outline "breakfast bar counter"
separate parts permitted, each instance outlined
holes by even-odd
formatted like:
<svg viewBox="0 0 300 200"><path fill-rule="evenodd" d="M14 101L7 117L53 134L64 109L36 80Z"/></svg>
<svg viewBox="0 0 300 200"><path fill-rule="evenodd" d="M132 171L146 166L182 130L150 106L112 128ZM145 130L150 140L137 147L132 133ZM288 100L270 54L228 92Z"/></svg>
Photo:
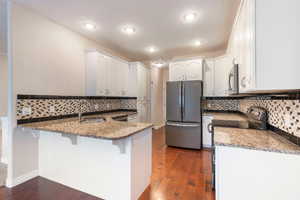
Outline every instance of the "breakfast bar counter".
<svg viewBox="0 0 300 200"><path fill-rule="evenodd" d="M26 134L31 134L38 139L38 167L36 175L89 194L102 199L111 200L137 200L149 185L152 169L152 124L146 123L125 122L115 120L116 117L124 116L136 113L113 113L85 116L79 122L79 118L73 118L31 123L18 125L18 128Z"/></svg>
<svg viewBox="0 0 300 200"><path fill-rule="evenodd" d="M19 127L24 128L43 131L56 132L87 137L92 137L97 138L114 140L124 138L130 136L153 126L149 123L126 122L122 122L114 120L115 117L119 117L131 115L135 115L137 112L114 112L112 113L98 114L86 116L82 119L88 121L86 122L80 122L78 118L71 118L55 120L48 121L42 122L37 122L19 125ZM91 120L99 118L98 119L103 118L103 122L94 123L88 122L89 119Z"/></svg>

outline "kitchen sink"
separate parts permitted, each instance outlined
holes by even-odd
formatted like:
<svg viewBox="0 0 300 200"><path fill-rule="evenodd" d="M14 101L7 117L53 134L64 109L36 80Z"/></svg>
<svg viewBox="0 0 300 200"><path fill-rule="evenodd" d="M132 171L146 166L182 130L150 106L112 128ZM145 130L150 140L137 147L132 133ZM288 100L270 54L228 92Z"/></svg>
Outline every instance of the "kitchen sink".
<svg viewBox="0 0 300 200"><path fill-rule="evenodd" d="M93 118L82 118L84 119L80 120L80 123L102 123L106 121L106 119L102 117L95 117Z"/></svg>

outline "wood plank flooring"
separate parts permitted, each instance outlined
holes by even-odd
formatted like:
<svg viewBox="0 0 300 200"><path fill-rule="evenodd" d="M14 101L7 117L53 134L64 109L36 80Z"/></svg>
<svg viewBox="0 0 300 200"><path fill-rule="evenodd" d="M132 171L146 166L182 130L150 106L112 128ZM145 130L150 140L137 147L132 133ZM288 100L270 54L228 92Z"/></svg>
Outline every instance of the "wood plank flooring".
<svg viewBox="0 0 300 200"><path fill-rule="evenodd" d="M207 150L198 151L166 147L165 142L165 135L164 128L163 128L153 132L153 167L152 182L151 184L141 197L140 200L215 200L214 193L211 188L211 152Z"/></svg>
<svg viewBox="0 0 300 200"><path fill-rule="evenodd" d="M153 138L153 173L151 185L147 189L142 195L139 200L214 200L214 193L211 189L211 180L210 151L203 150L201 151L188 150L184 149L170 148L165 145L165 137L164 128L154 131ZM18 186L12 189L4 188L5 187L0 188L0 199L7 200L99 200L99 199L56 183L47 180L39 177Z"/></svg>

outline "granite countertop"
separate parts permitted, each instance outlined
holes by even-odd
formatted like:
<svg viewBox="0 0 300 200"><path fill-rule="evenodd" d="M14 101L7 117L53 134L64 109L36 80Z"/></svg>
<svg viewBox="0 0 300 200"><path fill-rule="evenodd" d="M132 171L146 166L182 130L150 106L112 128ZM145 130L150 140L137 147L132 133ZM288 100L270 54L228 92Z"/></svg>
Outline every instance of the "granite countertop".
<svg viewBox="0 0 300 200"><path fill-rule="evenodd" d="M37 122L25 124L18 125L18 127L27 129L43 131L55 132L75 135L87 137L91 137L105 139L113 140L120 139L128 137L153 126L152 124L148 123L126 122L122 122L113 120L114 117L118 117L132 115L136 114L136 112L113 112L115 113L110 113L94 115L90 115L82 118L87 118L102 117L106 119L106 121L101 123L97 122L81 123L79 122L78 118L70 118L66 119L54 120L42 122Z"/></svg>
<svg viewBox="0 0 300 200"><path fill-rule="evenodd" d="M248 117L245 115L238 113L234 113L218 112L204 112L203 115L207 116L211 116L215 119L213 120L231 121L248 121Z"/></svg>
<svg viewBox="0 0 300 200"><path fill-rule="evenodd" d="M238 147L250 149L267 151L274 152L286 153L295 154L300 154L300 147L292 143L283 137L271 131L266 130L266 131L262 130L248 129L233 128L223 127L214 127L214 144L218 146L223 146Z"/></svg>

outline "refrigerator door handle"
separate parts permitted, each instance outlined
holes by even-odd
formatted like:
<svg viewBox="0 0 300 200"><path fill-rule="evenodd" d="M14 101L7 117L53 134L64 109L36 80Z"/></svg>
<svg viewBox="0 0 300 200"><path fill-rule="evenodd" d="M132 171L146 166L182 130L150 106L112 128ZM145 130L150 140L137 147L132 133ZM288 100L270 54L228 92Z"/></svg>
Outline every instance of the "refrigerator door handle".
<svg viewBox="0 0 300 200"><path fill-rule="evenodd" d="M186 84L182 83L182 117L183 121L185 118L185 85Z"/></svg>
<svg viewBox="0 0 300 200"><path fill-rule="evenodd" d="M171 126L182 127L199 127L202 125L198 124L186 124L176 123L172 123L168 122L167 125Z"/></svg>
<svg viewBox="0 0 300 200"><path fill-rule="evenodd" d="M181 87L179 87L178 94L179 100L179 104L178 111L180 114L181 116L182 108L182 92Z"/></svg>

